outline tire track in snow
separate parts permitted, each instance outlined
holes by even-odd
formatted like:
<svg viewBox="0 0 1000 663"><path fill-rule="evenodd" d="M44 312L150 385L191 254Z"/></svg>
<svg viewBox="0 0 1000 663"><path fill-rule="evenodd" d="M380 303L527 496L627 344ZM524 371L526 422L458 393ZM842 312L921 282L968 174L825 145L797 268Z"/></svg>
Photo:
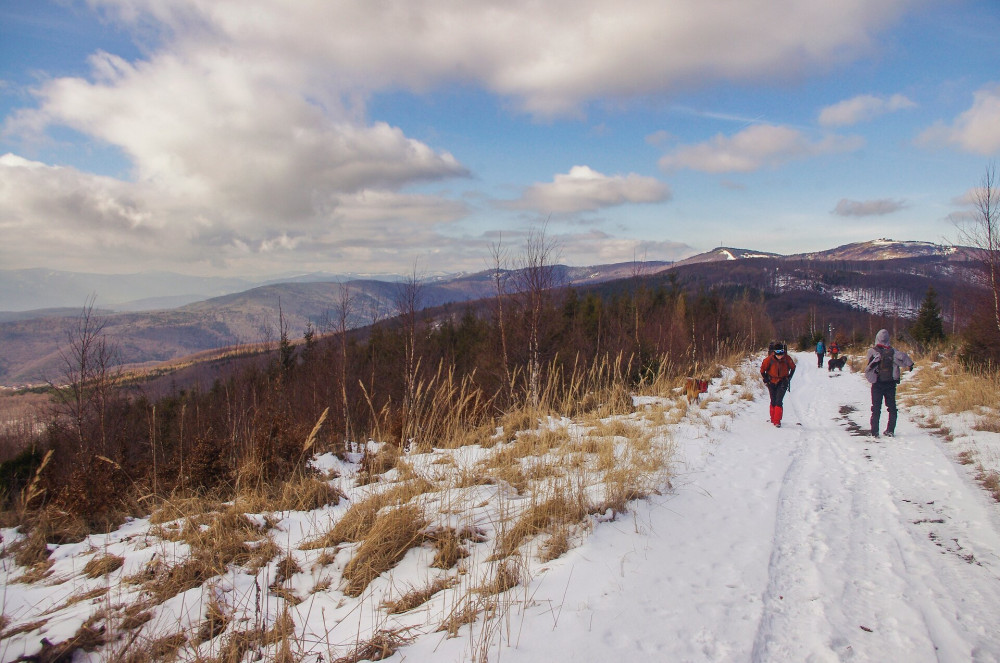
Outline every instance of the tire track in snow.
<svg viewBox="0 0 1000 663"><path fill-rule="evenodd" d="M856 375L833 381L801 358L795 391L785 407L802 425L787 428L795 437L795 447L779 493L764 605L750 657L754 661L898 660L903 656L909 661L998 660L1000 647L991 619L1000 596L1000 585L989 569L942 557L920 526L937 519L913 519L910 505L929 500L926 485L944 495L944 500L959 499L975 490L954 471L954 466L929 435L919 433L908 442L909 426L901 426L905 436L877 444L874 440L852 437L834 421L843 402L854 403L867 420L867 384ZM979 547L995 552L996 532L988 528Z"/></svg>

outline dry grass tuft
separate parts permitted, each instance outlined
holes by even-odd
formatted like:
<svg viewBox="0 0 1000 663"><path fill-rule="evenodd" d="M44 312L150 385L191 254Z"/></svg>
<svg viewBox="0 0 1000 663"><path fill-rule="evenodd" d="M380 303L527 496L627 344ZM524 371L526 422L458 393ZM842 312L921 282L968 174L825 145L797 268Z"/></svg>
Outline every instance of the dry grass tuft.
<svg viewBox="0 0 1000 663"><path fill-rule="evenodd" d="M479 593L486 595L496 595L507 591L521 584L523 580L525 571L519 557L511 557L503 560L494 567L492 576L488 582L475 590Z"/></svg>
<svg viewBox="0 0 1000 663"><path fill-rule="evenodd" d="M432 567L447 570L452 568L462 559L470 555L463 543L467 541L478 543L486 541L486 535L481 531L468 528L458 531L453 528L444 528L427 534L428 541L430 540L437 552L431 564Z"/></svg>
<svg viewBox="0 0 1000 663"><path fill-rule="evenodd" d="M396 629L392 630L380 629L364 642L359 642L351 652L346 655L333 660L333 663L357 663L361 661L379 661L394 655L399 648L407 644L412 638L408 636L406 629Z"/></svg>
<svg viewBox="0 0 1000 663"><path fill-rule="evenodd" d="M122 567L124 563L124 558L113 554L107 554L102 556L91 558L84 567L83 572L89 578L96 578L107 575Z"/></svg>
<svg viewBox="0 0 1000 663"><path fill-rule="evenodd" d="M268 510L287 511L306 511L315 510L330 505L338 505L341 499L346 497L340 490L329 483L313 476L299 476L282 486L281 493L276 502L272 503Z"/></svg>
<svg viewBox="0 0 1000 663"><path fill-rule="evenodd" d="M190 556L183 562L172 567L155 569L151 577L146 580L144 587L160 600L164 601L179 593L201 585L208 579L225 573L231 565L243 566L253 571L268 563L280 550L267 535L265 529L258 526L235 508L230 507L226 511L187 521L179 537L191 547ZM205 528L198 522L205 517L210 523Z"/></svg>
<svg viewBox="0 0 1000 663"><path fill-rule="evenodd" d="M208 605L204 619L193 641L195 645L210 641L220 635L226 628L230 622L230 618L225 612L217 601L213 599Z"/></svg>
<svg viewBox="0 0 1000 663"><path fill-rule="evenodd" d="M16 635L33 631L42 628L49 622L46 618L42 620L36 621L24 624L14 627L9 630L3 630L0 633L0 641L5 640ZM5 629L9 622L9 621L5 616L4 621L2 625Z"/></svg>
<svg viewBox="0 0 1000 663"><path fill-rule="evenodd" d="M376 452L372 452L367 446L361 460L357 481L358 485L363 485L374 482L378 476L396 467L401 457L400 449L394 444L383 444Z"/></svg>
<svg viewBox="0 0 1000 663"><path fill-rule="evenodd" d="M422 543L425 537L420 533L427 523L420 508L414 505L404 505L379 514L353 557L344 568L343 575L345 582L344 594L354 597L359 596L372 581L383 573L395 567L409 549Z"/></svg>
<svg viewBox="0 0 1000 663"><path fill-rule="evenodd" d="M634 422L617 418L606 421L600 421L591 434L598 437L622 437L630 439L637 438L642 435L642 428Z"/></svg>
<svg viewBox="0 0 1000 663"><path fill-rule="evenodd" d="M336 546L346 542L360 541L366 537L376 521L379 511L388 506L404 504L417 496L434 490L434 485L427 480L418 478L401 484L384 492L375 494L362 501L355 503L334 526L328 533L318 539L305 543L301 546L301 550L311 550Z"/></svg>
<svg viewBox="0 0 1000 663"><path fill-rule="evenodd" d="M200 496L187 497L165 500L153 510L150 516L150 524L155 525L162 525L169 522L184 519L190 519L200 515L217 511L222 508L220 502Z"/></svg>
<svg viewBox="0 0 1000 663"><path fill-rule="evenodd" d="M582 521L588 511L580 501L572 499L561 493L553 497L528 508L513 525L499 536L494 553L490 559L497 560L507 558L514 554L525 539L543 533L553 526Z"/></svg>
<svg viewBox="0 0 1000 663"><path fill-rule="evenodd" d="M444 631L448 633L448 637L453 638L458 636L460 630L463 625L471 624L475 622L480 612L487 612L492 610L496 606L494 601L481 599L473 600L469 596L461 605L457 606L441 624L437 630L439 632Z"/></svg>
<svg viewBox="0 0 1000 663"><path fill-rule="evenodd" d="M414 588L404 594L398 599L386 602L384 605L388 614L401 614L414 609L424 604L436 594L453 586L458 582L456 578L439 578L434 580L431 584L423 588Z"/></svg>
<svg viewBox="0 0 1000 663"><path fill-rule="evenodd" d="M981 467L977 479L991 495L995 501L1000 502L1000 474L996 471L988 471Z"/></svg>

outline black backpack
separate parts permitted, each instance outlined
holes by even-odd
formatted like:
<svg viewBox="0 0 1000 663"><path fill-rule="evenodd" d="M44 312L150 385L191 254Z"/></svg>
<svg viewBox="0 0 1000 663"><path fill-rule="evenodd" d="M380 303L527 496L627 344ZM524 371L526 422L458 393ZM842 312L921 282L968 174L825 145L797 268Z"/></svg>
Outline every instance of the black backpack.
<svg viewBox="0 0 1000 663"><path fill-rule="evenodd" d="M895 381L894 375L894 349L890 347L880 350L881 359L878 370L878 381L882 382Z"/></svg>

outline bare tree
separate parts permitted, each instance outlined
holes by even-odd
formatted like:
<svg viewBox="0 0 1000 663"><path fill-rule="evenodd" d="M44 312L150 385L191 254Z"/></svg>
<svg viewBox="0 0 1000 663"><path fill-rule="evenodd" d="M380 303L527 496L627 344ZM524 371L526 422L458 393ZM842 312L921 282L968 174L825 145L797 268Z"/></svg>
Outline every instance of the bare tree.
<svg viewBox="0 0 1000 663"><path fill-rule="evenodd" d="M532 230L526 238L523 253L518 262L517 278L519 289L526 301L529 331L529 356L528 360L529 392L532 405L537 405L539 400L541 367L540 336L541 319L545 304L550 292L556 285L556 273L555 264L558 254L558 244L546 236L546 225Z"/></svg>
<svg viewBox="0 0 1000 663"><path fill-rule="evenodd" d="M417 313L422 307L423 287L415 260L410 274L398 281L395 294L395 308L403 326L404 340L404 373L405 384L403 408L404 421L408 421L408 415L414 399L416 388L416 372L417 368L416 353L416 339Z"/></svg>
<svg viewBox="0 0 1000 663"><path fill-rule="evenodd" d="M99 317L94 311L95 295L87 299L75 326L67 333L68 347L59 352L65 367L64 385L55 385L50 382L62 411L71 420L81 452L88 446L88 433L91 423L96 424L100 453L107 454L108 405L121 372L118 346L110 341L106 333L107 320Z"/></svg>
<svg viewBox="0 0 1000 663"><path fill-rule="evenodd" d="M634 323L634 337L637 352L641 351L640 328L640 304L646 291L646 283L649 273L645 250L641 259L634 253L631 269L631 275Z"/></svg>
<svg viewBox="0 0 1000 663"><path fill-rule="evenodd" d="M340 376L344 429L344 445L350 438L349 404L347 390L347 364L348 360L347 347L347 334L354 307L354 299L347 284L341 283L337 302L335 308L335 332L339 335L340 343Z"/></svg>
<svg viewBox="0 0 1000 663"><path fill-rule="evenodd" d="M992 300L994 324L1000 334L1000 182L997 178L994 164L990 163L986 168L979 185L973 192L974 213L972 217L958 226L961 241L979 250Z"/></svg>
<svg viewBox="0 0 1000 663"><path fill-rule="evenodd" d="M490 256L491 260L489 266L491 270L495 289L496 311L496 316L501 342L501 356L507 388L512 388L509 364L504 309L504 301L507 295L507 283L509 273L507 251L502 244L502 233L496 243L490 246Z"/></svg>

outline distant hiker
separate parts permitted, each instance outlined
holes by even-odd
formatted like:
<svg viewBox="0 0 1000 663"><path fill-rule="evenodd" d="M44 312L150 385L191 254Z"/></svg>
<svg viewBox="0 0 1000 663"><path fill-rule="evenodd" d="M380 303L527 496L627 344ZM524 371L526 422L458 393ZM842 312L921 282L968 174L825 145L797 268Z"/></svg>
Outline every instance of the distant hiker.
<svg viewBox="0 0 1000 663"><path fill-rule="evenodd" d="M865 375L871 386L872 403L870 425L871 437L879 437L879 425L882 402L884 401L888 412L888 420L884 435L893 437L897 417L896 396L896 386L900 383L901 367L912 369L914 362L906 353L891 347L888 330L882 329L876 334L876 345L867 351Z"/></svg>
<svg viewBox="0 0 1000 663"><path fill-rule="evenodd" d="M786 344L778 342L774 344L774 350L763 360L760 370L761 375L770 393L770 421L775 427L780 427L783 413L783 397L789 389L790 381L794 373L796 366L795 362L788 356Z"/></svg>
<svg viewBox="0 0 1000 663"><path fill-rule="evenodd" d="M837 359L839 354L839 345L835 339L831 344L828 352L831 360Z"/></svg>
<svg viewBox="0 0 1000 663"><path fill-rule="evenodd" d="M819 368L822 368L823 364L823 358L825 353L825 349L824 344L821 338L816 345L816 349L815 351L817 355L818 365Z"/></svg>

